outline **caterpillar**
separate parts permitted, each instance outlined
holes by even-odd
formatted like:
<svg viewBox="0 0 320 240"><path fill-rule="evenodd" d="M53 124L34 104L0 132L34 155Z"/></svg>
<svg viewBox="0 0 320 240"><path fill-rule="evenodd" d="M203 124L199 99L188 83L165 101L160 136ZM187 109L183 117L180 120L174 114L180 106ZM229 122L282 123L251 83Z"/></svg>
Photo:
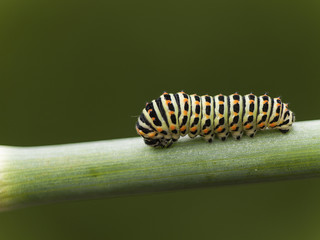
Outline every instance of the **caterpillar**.
<svg viewBox="0 0 320 240"><path fill-rule="evenodd" d="M282 103L280 97L275 98L271 98L267 93L258 97L252 93L242 96L237 93L226 96L221 94L214 96L205 95L199 96L195 94L189 95L182 91L175 94L170 94L165 92L158 98L147 104L138 118L136 125L136 130L139 135L143 137L145 144L155 147L169 147L182 136L188 135L191 139L199 135L203 137L208 142L212 142L216 134L221 141L225 141L230 133L235 139L240 140L244 133L253 138L258 130L271 129L279 129L282 133L286 133L290 130L295 119L295 115L288 108L288 104Z"/></svg>

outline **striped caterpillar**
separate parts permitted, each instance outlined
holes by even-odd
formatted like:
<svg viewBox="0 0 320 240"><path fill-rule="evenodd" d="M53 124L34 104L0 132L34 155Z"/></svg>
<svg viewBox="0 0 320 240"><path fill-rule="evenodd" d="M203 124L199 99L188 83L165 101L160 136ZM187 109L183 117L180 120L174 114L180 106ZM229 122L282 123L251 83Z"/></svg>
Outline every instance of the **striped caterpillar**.
<svg viewBox="0 0 320 240"><path fill-rule="evenodd" d="M147 104L139 118L136 124L136 129L138 134L143 137L145 143L150 146L157 147L168 147L182 136L188 135L191 139L198 135L202 136L207 142L212 142L215 135L224 142L230 133L235 139L239 140L245 131L245 134L253 138L258 130L269 129L279 129L283 134L290 130L295 119L294 115L288 108L288 104L282 103L280 97L276 98L272 98L265 94L258 97L252 93L242 96L237 93L227 96L220 94L213 97L208 95L200 96L195 94L191 95L181 92L174 94L169 94L164 92L160 97Z"/></svg>

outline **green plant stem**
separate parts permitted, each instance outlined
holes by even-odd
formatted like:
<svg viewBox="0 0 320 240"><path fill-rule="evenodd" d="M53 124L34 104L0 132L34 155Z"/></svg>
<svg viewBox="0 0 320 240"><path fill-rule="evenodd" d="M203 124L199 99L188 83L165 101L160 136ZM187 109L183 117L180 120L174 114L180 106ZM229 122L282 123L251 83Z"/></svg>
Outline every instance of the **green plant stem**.
<svg viewBox="0 0 320 240"><path fill-rule="evenodd" d="M267 131L259 132L255 138L244 137L239 141L230 138L224 142L217 140L209 144L200 139L183 138L168 149L154 149L145 145L141 138L134 138L62 145L35 147L18 147L0 146L0 209L10 209L23 206L74 199L95 198L172 190L229 184L287 179L292 178L311 177L320 175L320 120L294 123L293 131L287 134L282 134L278 131Z"/></svg>

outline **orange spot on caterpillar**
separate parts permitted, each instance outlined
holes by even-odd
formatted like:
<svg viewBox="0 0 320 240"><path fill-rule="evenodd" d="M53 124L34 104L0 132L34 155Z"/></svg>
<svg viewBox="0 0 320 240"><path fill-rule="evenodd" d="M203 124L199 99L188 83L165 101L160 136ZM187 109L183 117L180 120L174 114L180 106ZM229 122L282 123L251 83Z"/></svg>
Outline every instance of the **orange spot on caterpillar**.
<svg viewBox="0 0 320 240"><path fill-rule="evenodd" d="M170 128L171 130L175 130L176 129L175 125L171 125Z"/></svg>
<svg viewBox="0 0 320 240"><path fill-rule="evenodd" d="M198 105L201 103L199 101L195 101L195 104Z"/></svg>
<svg viewBox="0 0 320 240"><path fill-rule="evenodd" d="M237 127L237 125L233 125L231 128L232 131L235 131Z"/></svg>
<svg viewBox="0 0 320 240"><path fill-rule="evenodd" d="M236 112L234 112L234 116L237 116L239 114Z"/></svg>
<svg viewBox="0 0 320 240"><path fill-rule="evenodd" d="M249 122L248 124L246 124L245 128L248 129L252 126L251 125Z"/></svg>
<svg viewBox="0 0 320 240"><path fill-rule="evenodd" d="M171 104L171 100L166 100L166 104L168 105Z"/></svg>
<svg viewBox="0 0 320 240"><path fill-rule="evenodd" d="M223 118L224 117L223 114L219 114L219 118Z"/></svg>
<svg viewBox="0 0 320 240"><path fill-rule="evenodd" d="M259 124L260 129L261 128L266 124L263 122Z"/></svg>
<svg viewBox="0 0 320 240"><path fill-rule="evenodd" d="M195 126L190 129L192 133L193 132L197 130L197 126Z"/></svg>
<svg viewBox="0 0 320 240"><path fill-rule="evenodd" d="M220 106L222 104L224 104L224 101L219 101Z"/></svg>
<svg viewBox="0 0 320 240"><path fill-rule="evenodd" d="M138 133L141 135L144 135L145 133L141 130L140 129Z"/></svg>
<svg viewBox="0 0 320 240"><path fill-rule="evenodd" d="M153 122L155 119L155 117L152 117Z"/></svg>
<svg viewBox="0 0 320 240"><path fill-rule="evenodd" d="M151 132L153 133L149 133L148 135L151 139L152 138L155 136L155 132Z"/></svg>
<svg viewBox="0 0 320 240"><path fill-rule="evenodd" d="M184 100L184 102L188 102L188 98L184 98L183 102Z"/></svg>
<svg viewBox="0 0 320 240"><path fill-rule="evenodd" d="M204 134L208 133L209 129L208 130L207 128L203 130L203 133L206 133Z"/></svg>
<svg viewBox="0 0 320 240"><path fill-rule="evenodd" d="M222 132L224 128L220 126L219 128L218 126L217 132L220 132L218 133Z"/></svg>
<svg viewBox="0 0 320 240"><path fill-rule="evenodd" d="M199 114L195 113L195 117L199 117Z"/></svg>
<svg viewBox="0 0 320 240"><path fill-rule="evenodd" d="M206 115L206 119L209 119L210 117L210 115Z"/></svg>
<svg viewBox="0 0 320 240"><path fill-rule="evenodd" d="M184 115L186 116L188 113L188 111L184 110Z"/></svg>
<svg viewBox="0 0 320 240"><path fill-rule="evenodd" d="M256 101L252 100L249 100L249 104L254 103Z"/></svg>
<svg viewBox="0 0 320 240"><path fill-rule="evenodd" d="M278 124L274 122L275 123L270 124L269 126L273 128L274 127Z"/></svg>
<svg viewBox="0 0 320 240"><path fill-rule="evenodd" d="M160 127L158 127L157 130L158 132L162 132L164 130Z"/></svg>
<svg viewBox="0 0 320 240"><path fill-rule="evenodd" d="M206 106L210 106L212 104L208 102L205 103Z"/></svg>
<svg viewBox="0 0 320 240"><path fill-rule="evenodd" d="M185 125L181 127L180 130L181 131L182 131L186 130L186 126Z"/></svg>
<svg viewBox="0 0 320 240"><path fill-rule="evenodd" d="M265 100L264 99L263 104L268 103L268 100Z"/></svg>
<svg viewBox="0 0 320 240"><path fill-rule="evenodd" d="M149 115L151 111L152 113L152 109L149 109L148 112Z"/></svg>
<svg viewBox="0 0 320 240"><path fill-rule="evenodd" d="M174 111L169 111L169 114L172 115L174 114Z"/></svg>
<svg viewBox="0 0 320 240"><path fill-rule="evenodd" d="M239 100L234 100L233 103L235 104L239 103Z"/></svg>

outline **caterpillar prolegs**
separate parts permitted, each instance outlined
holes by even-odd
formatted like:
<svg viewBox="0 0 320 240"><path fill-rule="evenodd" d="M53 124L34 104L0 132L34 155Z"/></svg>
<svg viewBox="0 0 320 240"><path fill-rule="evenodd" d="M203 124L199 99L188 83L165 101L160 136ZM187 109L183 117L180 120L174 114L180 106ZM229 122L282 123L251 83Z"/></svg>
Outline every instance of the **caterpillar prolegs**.
<svg viewBox="0 0 320 240"><path fill-rule="evenodd" d="M288 104L282 103L280 97L276 98L272 98L266 94L258 97L252 93L242 96L237 93L227 96L221 94L214 96L205 95L199 96L195 94L189 95L183 92L179 92L175 94L171 94L164 92L160 97L147 104L139 118L136 124L137 133L142 136L146 144L155 147L168 147L182 136L188 135L191 139L198 135L202 136L207 142L212 142L215 135L224 142L230 133L235 138L239 140L244 133L253 138L258 130L269 129L279 129L283 134L290 130L295 119L293 112L288 109Z"/></svg>

